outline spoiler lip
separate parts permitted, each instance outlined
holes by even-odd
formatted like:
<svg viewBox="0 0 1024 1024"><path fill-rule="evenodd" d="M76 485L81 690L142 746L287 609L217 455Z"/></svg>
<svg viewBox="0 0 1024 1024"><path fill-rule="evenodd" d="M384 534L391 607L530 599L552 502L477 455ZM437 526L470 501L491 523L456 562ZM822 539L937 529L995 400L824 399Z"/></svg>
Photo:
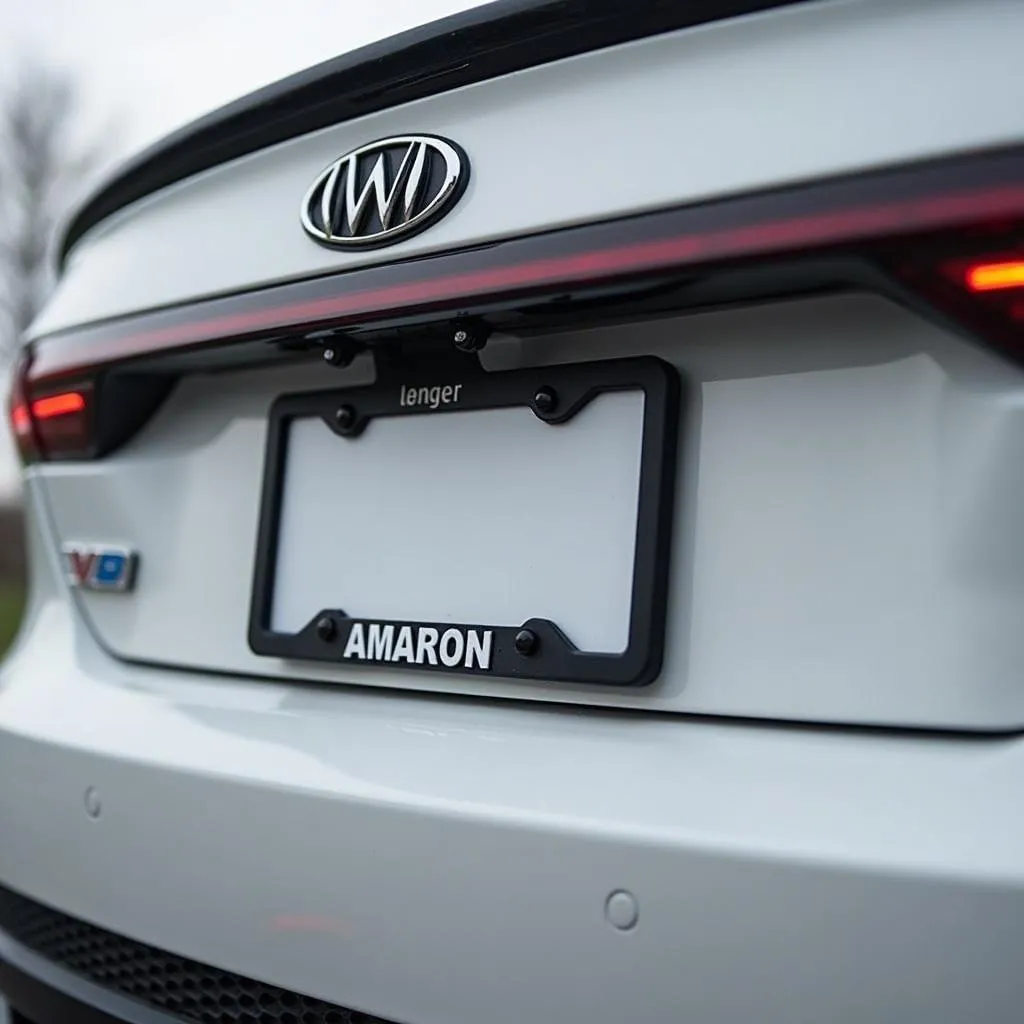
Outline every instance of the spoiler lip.
<svg viewBox="0 0 1024 1024"><path fill-rule="evenodd" d="M81 203L65 223L57 250L57 270L62 268L71 249L87 231L122 208L161 189L213 167L316 130L439 93L594 50L697 25L804 2L809 0L639 0L624 5L618 0L497 0L401 33L360 48L271 84L191 122L127 160Z"/></svg>

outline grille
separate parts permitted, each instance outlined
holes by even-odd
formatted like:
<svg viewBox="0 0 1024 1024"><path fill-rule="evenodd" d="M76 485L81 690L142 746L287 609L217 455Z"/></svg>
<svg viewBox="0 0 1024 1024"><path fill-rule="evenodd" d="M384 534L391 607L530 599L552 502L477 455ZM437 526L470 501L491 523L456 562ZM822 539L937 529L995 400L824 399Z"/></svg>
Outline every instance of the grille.
<svg viewBox="0 0 1024 1024"><path fill-rule="evenodd" d="M389 1024L381 1019L196 962L118 935L56 911L0 886L0 930L38 955L98 985L189 1021L205 1024Z"/></svg>

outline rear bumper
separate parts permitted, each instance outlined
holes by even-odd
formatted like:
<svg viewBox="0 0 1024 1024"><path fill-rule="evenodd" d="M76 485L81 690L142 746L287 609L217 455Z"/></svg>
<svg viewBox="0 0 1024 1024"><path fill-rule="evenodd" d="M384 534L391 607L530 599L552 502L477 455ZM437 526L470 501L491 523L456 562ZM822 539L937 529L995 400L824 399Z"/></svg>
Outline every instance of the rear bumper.
<svg viewBox="0 0 1024 1024"><path fill-rule="evenodd" d="M363 691L201 678L116 664L77 628L62 597L40 595L19 648L0 675L0 884L103 928L210 965L406 1024L500 1024L527 1019L564 1022L793 1021L1017 1021L1024 989L1024 832L1018 822L1024 771L1024 742L1016 738L967 739L759 726ZM624 932L606 920L606 898L622 888L636 896L640 921Z"/></svg>

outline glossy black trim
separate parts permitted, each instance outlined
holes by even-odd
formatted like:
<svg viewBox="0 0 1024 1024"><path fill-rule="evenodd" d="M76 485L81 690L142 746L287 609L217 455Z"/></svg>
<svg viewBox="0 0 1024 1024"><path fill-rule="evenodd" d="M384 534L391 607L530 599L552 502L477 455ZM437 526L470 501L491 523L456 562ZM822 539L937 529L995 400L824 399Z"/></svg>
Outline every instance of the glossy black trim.
<svg viewBox="0 0 1024 1024"><path fill-rule="evenodd" d="M308 132L470 84L575 55L661 33L802 2L807 0L586 0L500 0L428 24L356 50L279 81L204 116L149 147L129 161L79 208L65 230L59 248L60 263L85 232L119 209L162 188L207 169Z"/></svg>
<svg viewBox="0 0 1024 1024"><path fill-rule="evenodd" d="M644 686L658 677L663 657L680 400L680 378L674 366L650 356L493 372L484 371L475 355L458 354L450 345L448 358L424 355L417 360L378 361L377 381L367 386L286 396L277 400L270 411L249 628L249 646L256 654L278 658L390 667L406 670L524 680L618 686ZM300 418L320 418L339 438L338 445L355 444L374 419L524 407L556 430L602 393L627 390L644 392L641 454L627 647L620 654L596 653L576 648L554 621L532 617L520 623L468 623L367 619L358 614L359 609L314 609L305 627L295 634L277 633L268 626L271 613L290 424ZM387 656L348 655L347 641L354 631L387 630ZM455 392L457 400L434 409L424 405L407 406L400 397L408 388ZM419 643L403 661L389 655L403 633L412 644L425 633L433 637L428 659ZM538 410L533 397L548 388L558 398L552 410ZM444 645L449 635L459 642L453 665L445 663ZM523 630L534 635L533 648L519 651L515 638ZM469 636L483 641L487 655L471 658ZM523 481L524 500L532 501L529 482ZM330 622L330 631L318 633L320 622ZM340 425L338 409L348 414Z"/></svg>

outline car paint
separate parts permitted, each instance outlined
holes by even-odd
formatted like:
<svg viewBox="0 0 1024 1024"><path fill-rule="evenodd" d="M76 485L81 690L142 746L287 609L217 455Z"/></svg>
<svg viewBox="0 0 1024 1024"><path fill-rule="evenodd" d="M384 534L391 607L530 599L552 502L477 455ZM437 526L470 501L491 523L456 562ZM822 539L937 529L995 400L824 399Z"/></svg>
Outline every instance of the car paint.
<svg viewBox="0 0 1024 1024"><path fill-rule="evenodd" d="M272 393L344 379L318 368L189 378L135 443L106 462L37 466L26 474L32 589L22 632L0 671L0 883L109 930L207 963L407 1024L758 1020L761 1024L1019 1020L1024 843L1018 812L1024 775L1017 637L1020 371L878 296L846 295L708 314L636 330L648 347L668 350L698 387L686 428L681 577L674 604L696 600L694 626L675 638L665 678L645 694L586 695L587 708L546 687L419 693L424 679L293 667L279 678L222 636L244 626L264 414ZM446 223L390 252L393 259L505 232L1020 140L1017 3L847 1L806 6L640 43L439 97L399 113L419 130L448 130L473 151L475 182L497 173L512 129L548 146L615 132L625 144L652 139L651 168L620 167L599 189L572 150L573 184L548 192L550 167L535 169L536 206L505 202L507 179L471 193ZM37 333L161 302L352 264L301 239L296 204L315 171L389 114L288 144L172 188L99 227L75 250L64 282ZM142 548L137 595L70 595L61 570L58 539L72 528ZM624 350L619 326L559 340L496 343L494 359L558 360ZM615 927L607 901L626 890L639 908L634 928ZM701 97L671 118L650 100L675 90ZM142 664L190 657L219 660L217 671ZM812 727L767 718L819 719ZM217 559L244 569L216 574Z"/></svg>

